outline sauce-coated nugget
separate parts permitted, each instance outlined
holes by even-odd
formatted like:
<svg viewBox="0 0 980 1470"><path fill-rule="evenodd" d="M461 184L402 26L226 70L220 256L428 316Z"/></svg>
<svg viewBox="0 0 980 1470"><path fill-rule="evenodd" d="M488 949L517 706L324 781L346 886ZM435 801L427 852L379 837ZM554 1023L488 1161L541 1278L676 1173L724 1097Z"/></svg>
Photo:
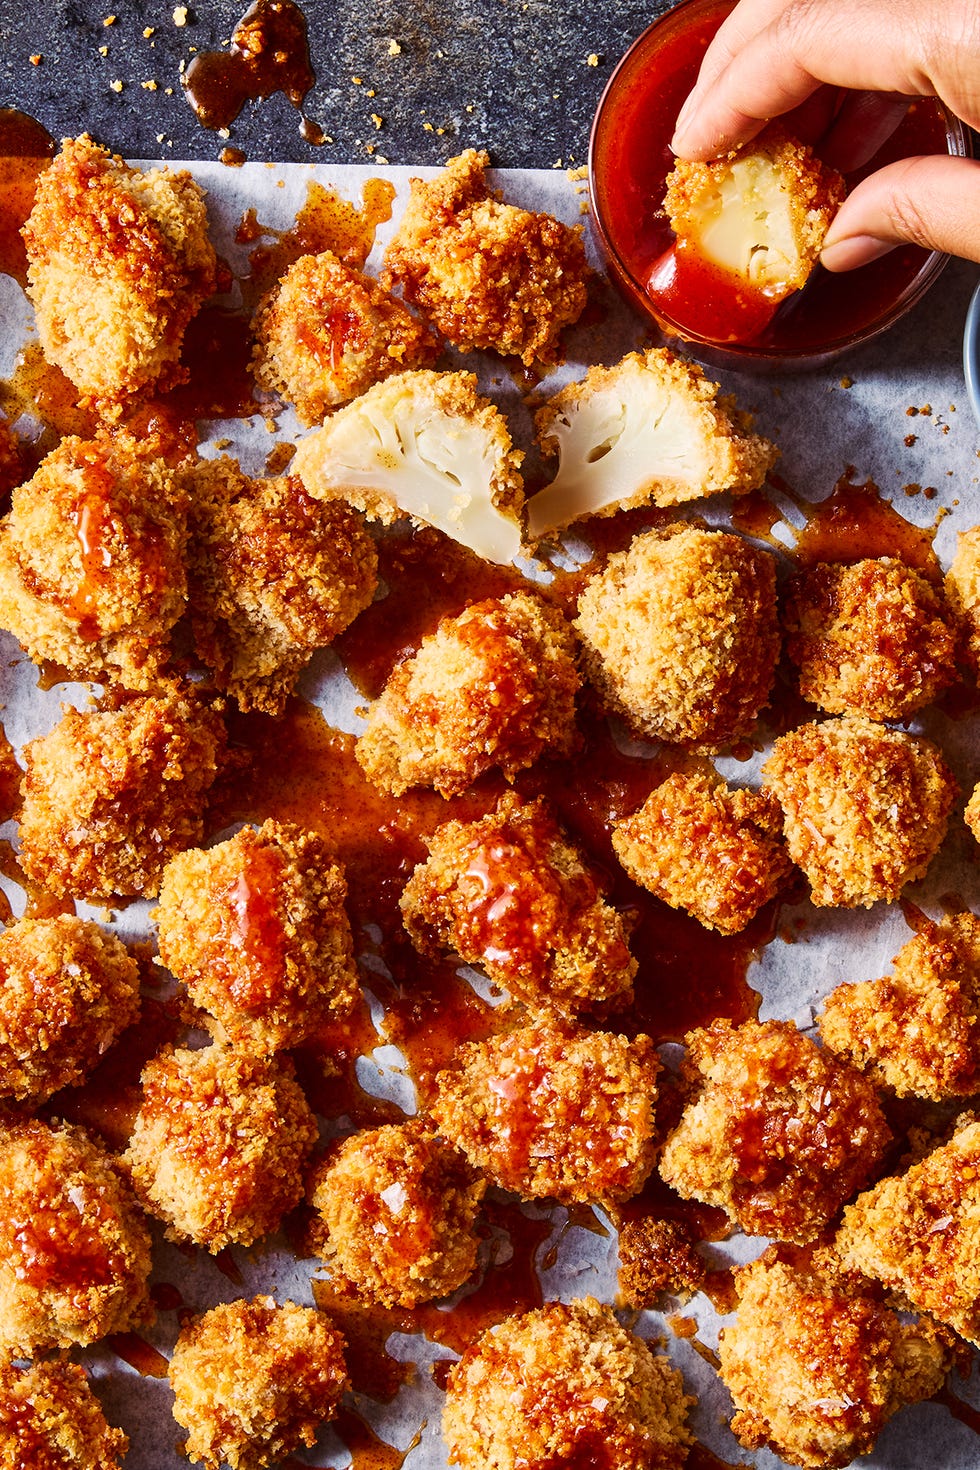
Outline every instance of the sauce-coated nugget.
<svg viewBox="0 0 980 1470"><path fill-rule="evenodd" d="M410 200L394 237L384 253L384 284L398 286L446 339L464 351L483 349L520 357L526 365L556 360L561 330L576 321L586 306L588 270L580 228L570 227L549 216L502 203L491 190L484 176L490 159L485 152L470 149L448 162L445 170L432 181L412 178Z"/></svg>
<svg viewBox="0 0 980 1470"><path fill-rule="evenodd" d="M927 739L882 726L862 716L849 716L806 724L776 739L763 769L764 788L774 792L784 812L784 830L790 855L809 880L814 906L870 907L875 901L897 899L907 884L923 876L943 840L957 785L937 746Z"/></svg>
<svg viewBox="0 0 980 1470"><path fill-rule="evenodd" d="M891 1139L874 1087L866 1078L820 1048L788 1021L749 1022L734 1028L725 1020L688 1034L684 1074L692 1095L678 1125L666 1141L659 1165L661 1177L680 1194L723 1209L743 1231L801 1243L814 1239L873 1174Z"/></svg>
<svg viewBox="0 0 980 1470"><path fill-rule="evenodd" d="M166 1223L168 1236L177 1241L190 1241L216 1253L229 1244L249 1245L276 1229L285 1213L303 1197L303 1166L317 1136L316 1122L288 1064L273 1058L259 1058L214 1045L198 1051L167 1048L147 1064L142 1075L143 1098L124 1160L143 1207Z"/></svg>
<svg viewBox="0 0 980 1470"><path fill-rule="evenodd" d="M945 579L945 591L948 604L955 618L961 652L973 671L975 677L980 677L980 525L958 533L955 553Z"/></svg>
<svg viewBox="0 0 980 1470"><path fill-rule="evenodd" d="M236 1470L263 1470L302 1445L312 1446L321 1427L332 1418L347 1383L343 1337L321 1311L287 1302L278 1306L270 1295L216 1305L180 1331L168 1372L174 1395L173 1416L189 1433L183 1448L189 1460L215 1470L226 1462Z"/></svg>
<svg viewBox="0 0 980 1470"><path fill-rule="evenodd" d="M453 1067L437 1076L438 1092L430 1111L440 1131L497 1185L529 1198L553 1198L563 1203L623 1201L639 1191L649 1172L654 1158L654 1105L659 1064L650 1038L640 1035L633 1039L605 1032L595 1032L561 1021L544 1019L484 1042L464 1044L456 1050Z"/></svg>
<svg viewBox="0 0 980 1470"><path fill-rule="evenodd" d="M243 1049L263 1052L300 1044L329 1016L349 1011L359 991L350 927L344 906L347 888L343 870L334 864L328 844L319 835L268 819L258 830L245 826L233 838L207 849L189 849L173 858L164 871L156 917L161 960L187 987L192 1000L213 1018L215 1030Z"/></svg>
<svg viewBox="0 0 980 1470"><path fill-rule="evenodd" d="M22 1368L10 1362L0 1362L0 1470L117 1470L130 1444L123 1431L109 1426L99 1402L89 1386L85 1371L80 1365L63 1360L39 1361Z"/></svg>
<svg viewBox="0 0 980 1470"><path fill-rule="evenodd" d="M148 1306L147 1280L150 1269L150 1238L138 1207L110 1157L79 1128L48 1125L37 1119L0 1127L0 1351L27 1358L51 1348L90 1344L110 1333L128 1329L153 1315Z"/></svg>
<svg viewBox="0 0 980 1470"><path fill-rule="evenodd" d="M478 1240L474 1227L486 1184L452 1146L415 1120L359 1132L341 1143L325 1157L312 1178L308 1201L318 1216L311 1229L312 1251L330 1265L332 1278L344 1280L369 1300L408 1307L452 1293L469 1279L476 1267Z"/></svg>
<svg viewBox="0 0 980 1470"><path fill-rule="evenodd" d="M435 632L423 639L416 655L397 665L369 715L367 728L356 745L356 757L370 780L396 797L412 785L431 785L445 795L457 794L487 770L499 765L508 779L544 754L568 754L575 742L574 707L579 684L573 634L561 614L532 593L519 592L473 604L456 618L442 618Z"/></svg>
<svg viewBox="0 0 980 1470"><path fill-rule="evenodd" d="M681 1470L692 1438L685 1419L694 1400L685 1394L681 1377L664 1355L652 1353L646 1343L622 1327L609 1307L588 1298L568 1304L557 1303L505 1320L472 1343L449 1374L442 1426L450 1464L465 1470L560 1470L564 1466L608 1466L620 1470Z"/></svg>
<svg viewBox="0 0 980 1470"><path fill-rule="evenodd" d="M66 914L48 918L21 918L0 933L0 1096L39 1103L64 1086L81 1084L139 1012L139 970L136 962L119 939L89 920Z"/></svg>
<svg viewBox="0 0 980 1470"><path fill-rule="evenodd" d="M203 806L224 747L224 729L218 717L182 698L138 697L116 710L85 712L70 709L50 732L25 746L24 802L20 827L21 863L28 876L55 894L96 900L131 895L156 896L165 863L177 852L202 840Z"/></svg>
<svg viewBox="0 0 980 1470"><path fill-rule="evenodd" d="M15 635L35 662L54 661L73 677L140 690L151 689L167 664L171 630L185 609L188 496L182 473L162 459L152 438L141 442L125 433L101 434L91 441L66 437L42 462L32 478L14 492L10 514L0 523L0 625Z"/></svg>
<svg viewBox="0 0 980 1470"><path fill-rule="evenodd" d="M718 748L750 731L771 690L779 650L774 557L732 534L681 525L637 535L627 550L610 557L603 571L590 580L579 600L575 626L582 637L586 672L610 707L622 715L637 735L688 746Z"/></svg>
<svg viewBox="0 0 980 1470"><path fill-rule="evenodd" d="M467 963L482 966L489 978L520 999L567 1014L606 1003L623 1004L631 999L636 962L630 954L623 919L603 898L597 879L541 799L524 805L510 792L501 799L494 813L473 822L448 821L428 838L429 858L417 866L401 897L401 912L412 941L421 952L452 951Z"/></svg>
<svg viewBox="0 0 980 1470"><path fill-rule="evenodd" d="M185 327L215 288L216 257L208 236L203 192L187 172L162 168L143 173L83 137L65 140L61 152L39 177L34 206L23 232L28 258L28 291L35 308L39 337L45 357L62 369L83 395L107 404L180 381L187 375L178 365Z"/></svg>

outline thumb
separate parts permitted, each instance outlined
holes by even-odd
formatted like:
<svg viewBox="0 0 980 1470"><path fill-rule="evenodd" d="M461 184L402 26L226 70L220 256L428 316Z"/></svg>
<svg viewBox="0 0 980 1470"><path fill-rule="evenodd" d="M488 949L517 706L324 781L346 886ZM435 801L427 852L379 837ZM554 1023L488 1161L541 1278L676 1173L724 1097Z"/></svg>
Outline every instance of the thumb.
<svg viewBox="0 0 980 1470"><path fill-rule="evenodd" d="M830 271L844 271L869 262L899 244L910 243L980 262L980 161L944 156L909 157L888 165L860 182L849 194L831 224L821 254L821 262Z"/></svg>

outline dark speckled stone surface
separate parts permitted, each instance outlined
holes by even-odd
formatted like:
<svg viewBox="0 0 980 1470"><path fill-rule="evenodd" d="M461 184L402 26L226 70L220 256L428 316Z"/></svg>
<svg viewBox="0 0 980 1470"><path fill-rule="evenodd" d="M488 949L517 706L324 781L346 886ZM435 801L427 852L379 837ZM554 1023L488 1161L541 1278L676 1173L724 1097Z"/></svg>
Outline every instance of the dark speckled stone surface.
<svg viewBox="0 0 980 1470"><path fill-rule="evenodd" d="M585 162L592 114L611 70L632 39L668 5L667 0L618 0L567 7L539 0L377 0L372 3L305 1L315 82L303 109L332 140L316 148L299 136L299 114L281 94L247 106L225 139L201 127L181 90L181 62L226 43L246 7L245 0L216 0L188 6L185 26L174 25L174 4L92 4L82 0L2 0L0 7L0 102L33 114L56 138L87 131L100 142L131 157L216 158L226 145L239 149L250 159L439 164L466 146L485 146L498 167L572 167Z"/></svg>

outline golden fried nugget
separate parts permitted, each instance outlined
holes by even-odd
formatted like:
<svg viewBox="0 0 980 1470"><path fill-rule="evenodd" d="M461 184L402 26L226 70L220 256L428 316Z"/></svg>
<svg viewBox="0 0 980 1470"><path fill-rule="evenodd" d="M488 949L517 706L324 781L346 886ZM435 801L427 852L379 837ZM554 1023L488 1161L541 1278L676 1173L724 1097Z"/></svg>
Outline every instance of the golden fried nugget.
<svg viewBox="0 0 980 1470"><path fill-rule="evenodd" d="M891 1139L875 1090L865 1077L820 1048L788 1021L747 1022L737 1027L722 1019L688 1034L684 1076L692 1094L678 1125L666 1140L659 1166L661 1177L682 1196L724 1209L734 1225L749 1233L800 1243L812 1240L833 1220L844 1203L865 1186L879 1164Z"/></svg>
<svg viewBox="0 0 980 1470"><path fill-rule="evenodd" d="M656 1307L661 1294L668 1293L689 1297L702 1288L708 1275L707 1263L695 1250L695 1240L685 1221L643 1215L636 1219L627 1219L620 1223L618 1242L619 1266L617 1275L618 1297L625 1305L638 1310Z"/></svg>
<svg viewBox="0 0 980 1470"><path fill-rule="evenodd" d="M958 533L955 552L945 579L945 592L948 605L954 615L961 653L976 677L980 677L980 525Z"/></svg>
<svg viewBox="0 0 980 1470"><path fill-rule="evenodd" d="M980 782L978 782L971 794L964 811L964 819L974 838L980 843Z"/></svg>
<svg viewBox="0 0 980 1470"><path fill-rule="evenodd" d="M89 1386L85 1371L80 1365L63 1360L39 1361L22 1368L9 1361L0 1362L0 1470L84 1470L117 1470L130 1445L127 1437L121 1430L108 1426L101 1405Z"/></svg>

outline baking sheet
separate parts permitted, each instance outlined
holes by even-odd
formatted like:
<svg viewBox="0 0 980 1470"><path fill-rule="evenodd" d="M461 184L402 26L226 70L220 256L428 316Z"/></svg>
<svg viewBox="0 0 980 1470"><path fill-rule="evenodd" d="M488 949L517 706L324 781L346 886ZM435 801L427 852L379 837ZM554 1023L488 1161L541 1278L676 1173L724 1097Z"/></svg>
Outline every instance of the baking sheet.
<svg viewBox="0 0 980 1470"><path fill-rule="evenodd" d="M934 548L948 566L957 530L980 521L980 437L965 396L960 347L963 322L978 267L954 261L916 313L878 342L822 372L776 379L714 374L782 450L779 473L797 495L821 500L846 470L858 482L871 478L911 522L936 529ZM838 982L880 976L909 933L898 904L857 912L814 909L803 903L784 914L781 933L749 972L748 981L762 996L761 1017L786 1017L809 1029L821 997ZM289 228L313 179L358 202L366 178L386 177L396 185L396 220L411 176L433 170L248 164L240 169L194 162L186 165L207 190L215 246L237 274L247 273L247 247L235 243L235 229L246 207L268 226ZM242 1280L236 1284L207 1254L177 1251L156 1232L154 1280L178 1285L184 1302L197 1310L262 1289L310 1305L314 1262L297 1262L279 1240L261 1249L231 1251ZM126 1470L175 1470L183 1463L166 1380L143 1377L103 1346L77 1355L88 1366L109 1418L131 1437ZM940 742L964 789L944 847L927 876L907 894L924 911L938 917L951 895L977 909L978 853L960 819L963 801L980 775L979 723L929 710L915 726ZM971 1469L980 1461L980 1439L935 1403L903 1412L885 1429L875 1453L860 1462L876 1470ZM699 1401L691 1420L698 1437L724 1460L771 1469L782 1463L766 1451L749 1458L726 1429L727 1396L694 1342L673 1337L658 1313L643 1313L635 1326L645 1337L660 1337ZM355 1408L390 1443L403 1449L419 1439L404 1461L409 1470L441 1470L445 1463L439 1429L441 1395L423 1366L392 1406L359 1396ZM569 1299L587 1293L615 1301L616 1241L573 1226L555 1209L551 1239L540 1248L541 1260L554 1248L554 1264L540 1271L546 1298ZM36 689L36 671L4 634L0 654L3 722L15 748L54 725L65 701L86 705L87 689L59 686L43 694ZM545 394L595 362L610 363L647 341L644 330L608 290L600 317L569 334L567 363L535 390ZM585 185L558 170L495 174L509 200L580 222ZM330 658L315 660L300 688L339 727L356 731L358 700ZM247 471L261 472L271 445L266 424L258 419L208 424L204 453L237 453ZM465 360L508 416L515 441L529 448L530 417L520 387L498 362ZM16 283L0 276L0 375L9 375L32 320ZM293 1457L310 1465L343 1467L351 1455L329 1428L313 1450ZM700 1343L714 1348L720 1320L700 1295L683 1310L698 1317ZM421 1365L448 1352L423 1341L398 1336L389 1347ZM168 1355L178 1327L172 1310L142 1335ZM117 916L119 931L129 940L146 934L146 906L134 905ZM765 1242L735 1239L716 1249L721 1258L743 1261L757 1254ZM724 775L751 783L759 763L718 761ZM724 524L725 499L695 507L709 521ZM368 270L375 269L393 224L380 227ZM291 413L279 419L280 437L300 437ZM980 1402L976 1374L956 1391ZM786 539L802 515L787 501ZM16 913L23 898L7 884ZM398 1096L411 1093L394 1075Z"/></svg>

